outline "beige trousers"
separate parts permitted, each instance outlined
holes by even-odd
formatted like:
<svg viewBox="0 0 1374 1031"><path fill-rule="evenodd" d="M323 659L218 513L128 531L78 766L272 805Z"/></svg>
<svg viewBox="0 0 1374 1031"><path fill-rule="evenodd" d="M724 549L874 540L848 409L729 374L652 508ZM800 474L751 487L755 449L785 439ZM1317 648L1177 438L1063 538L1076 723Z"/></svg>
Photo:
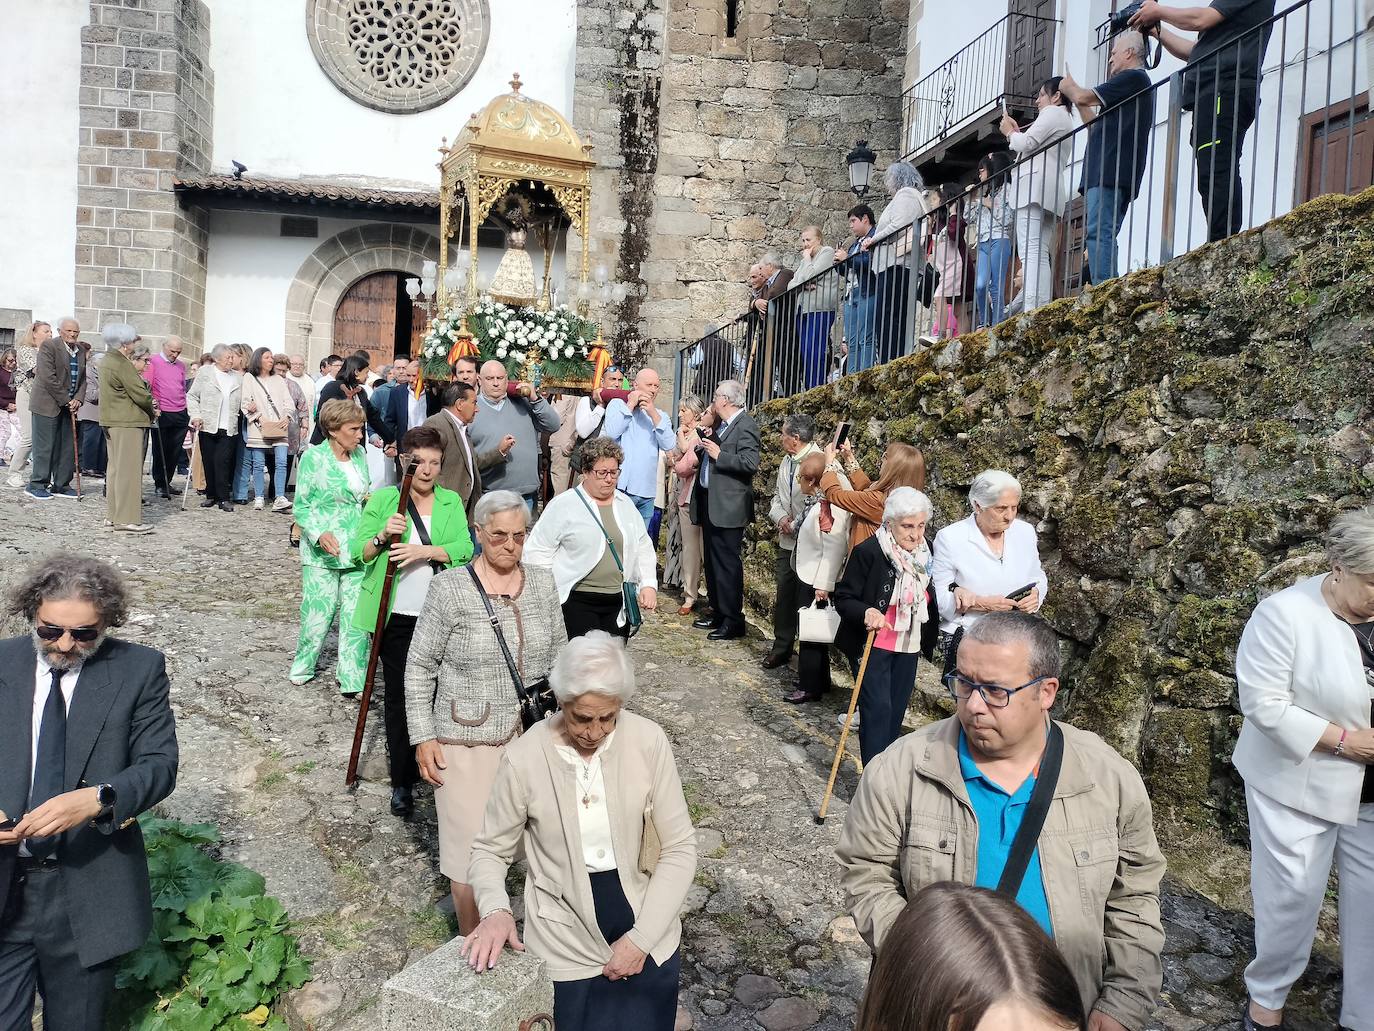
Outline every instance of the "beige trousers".
<svg viewBox="0 0 1374 1031"><path fill-rule="evenodd" d="M685 603L690 604L696 601L700 590L703 556L703 545L702 528L690 521L687 507L681 505L678 510L678 526L682 545L681 560L681 576Z"/></svg>
<svg viewBox="0 0 1374 1031"><path fill-rule="evenodd" d="M560 418L560 428L550 436L550 476L552 492L554 496L568 490L574 478L571 472L568 452L576 438L575 415L579 398L569 395L565 395L553 402L553 407Z"/></svg>
<svg viewBox="0 0 1374 1031"><path fill-rule="evenodd" d="M141 486L144 429L113 427L106 430L108 445L108 463L106 477L107 518L116 525L141 524L142 497Z"/></svg>

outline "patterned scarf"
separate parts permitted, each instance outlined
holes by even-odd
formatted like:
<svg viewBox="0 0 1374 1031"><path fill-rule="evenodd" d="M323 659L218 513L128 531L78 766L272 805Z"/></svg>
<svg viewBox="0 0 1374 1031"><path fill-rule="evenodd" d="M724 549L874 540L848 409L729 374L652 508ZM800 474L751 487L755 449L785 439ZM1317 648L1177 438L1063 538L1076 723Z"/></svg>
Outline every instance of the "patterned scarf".
<svg viewBox="0 0 1374 1031"><path fill-rule="evenodd" d="M921 540L916 551L907 551L898 545L893 535L885 525L879 528L876 534L881 550L888 560L898 571L897 583L889 603L889 608L895 605L897 609L893 629L897 634L910 633L921 623L925 621L927 614L924 600L926 573L929 557L925 542Z"/></svg>

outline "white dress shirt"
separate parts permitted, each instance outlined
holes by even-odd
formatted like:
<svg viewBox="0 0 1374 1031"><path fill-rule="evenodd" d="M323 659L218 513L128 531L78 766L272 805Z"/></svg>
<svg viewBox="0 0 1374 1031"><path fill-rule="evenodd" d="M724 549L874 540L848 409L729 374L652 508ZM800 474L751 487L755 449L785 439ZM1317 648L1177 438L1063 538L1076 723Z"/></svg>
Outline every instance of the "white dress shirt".
<svg viewBox="0 0 1374 1031"><path fill-rule="evenodd" d="M946 527L936 535L932 573L932 583L941 617L941 630L950 634L960 626L968 626L980 619L981 613L970 612L958 613L954 595L950 588L952 584L984 596L1005 596L1029 584L1037 586L1041 606L1047 597L1047 577L1041 565L1038 553L1038 534L1029 523L1019 519L1014 519L1004 534L1002 557L996 556L971 515Z"/></svg>
<svg viewBox="0 0 1374 1031"><path fill-rule="evenodd" d="M42 655L37 655L34 696L33 702L31 731L30 792L34 779L38 757L39 740L44 710L50 694L52 667ZM73 695L81 670L81 665L63 672L60 682L65 706L69 712ZM31 855L26 845L20 844L19 853L26 857ZM12 818L18 818L23 814L6 814Z"/></svg>
<svg viewBox="0 0 1374 1031"><path fill-rule="evenodd" d="M606 410L605 405L593 405L592 400L588 395L579 399L574 417L576 433L579 438L589 438L595 434L599 434L604 421Z"/></svg>
<svg viewBox="0 0 1374 1031"><path fill-rule="evenodd" d="M457 428L458 435L464 449L470 472L475 471L475 464L467 432L467 424L457 417L451 409L444 409Z"/></svg>
<svg viewBox="0 0 1374 1031"><path fill-rule="evenodd" d="M571 746L559 742L555 747L559 755L573 767L576 781L575 797L584 862L588 872L606 872L618 868L614 850L602 768L601 757L614 735L614 731L606 736L591 759L587 761Z"/></svg>
<svg viewBox="0 0 1374 1031"><path fill-rule="evenodd" d="M412 388L406 386L408 410L408 417L407 428L414 428L423 424L427 417L426 410L426 398L423 390L418 398Z"/></svg>

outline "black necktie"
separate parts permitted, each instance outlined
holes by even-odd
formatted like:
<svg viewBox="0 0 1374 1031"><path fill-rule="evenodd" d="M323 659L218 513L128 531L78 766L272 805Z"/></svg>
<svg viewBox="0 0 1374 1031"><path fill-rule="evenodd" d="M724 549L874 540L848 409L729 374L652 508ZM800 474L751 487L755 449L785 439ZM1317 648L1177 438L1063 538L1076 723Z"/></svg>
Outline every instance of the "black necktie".
<svg viewBox="0 0 1374 1031"><path fill-rule="evenodd" d="M63 670L53 669L51 673L51 687L44 707L38 740L38 746L28 810L31 811L64 791L67 709L61 686ZM58 843L58 836L29 839L28 849L35 857L44 858L52 855Z"/></svg>

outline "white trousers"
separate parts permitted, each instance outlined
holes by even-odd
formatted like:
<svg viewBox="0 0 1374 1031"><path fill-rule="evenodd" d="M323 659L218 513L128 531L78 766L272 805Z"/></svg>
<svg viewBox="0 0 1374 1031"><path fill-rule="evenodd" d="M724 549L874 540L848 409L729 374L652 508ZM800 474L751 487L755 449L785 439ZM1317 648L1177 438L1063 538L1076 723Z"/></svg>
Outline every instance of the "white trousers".
<svg viewBox="0 0 1374 1031"><path fill-rule="evenodd" d="M1308 964L1334 855L1339 877L1339 924L1343 969L1343 1000L1339 1024L1353 1031L1374 1031L1374 804L1361 805L1357 825L1336 824L1305 814L1275 801L1246 784L1246 795L1251 834L1251 870L1257 956L1246 968L1245 978L1251 999L1267 1009L1282 1010L1289 992Z"/></svg>
<svg viewBox="0 0 1374 1031"><path fill-rule="evenodd" d="M1031 204L1015 211L1014 225L1017 249L1022 265L1023 280L1021 295L1023 299L1022 311L1028 312L1052 300L1054 295L1054 283L1051 267L1051 255L1057 218L1038 204Z"/></svg>

